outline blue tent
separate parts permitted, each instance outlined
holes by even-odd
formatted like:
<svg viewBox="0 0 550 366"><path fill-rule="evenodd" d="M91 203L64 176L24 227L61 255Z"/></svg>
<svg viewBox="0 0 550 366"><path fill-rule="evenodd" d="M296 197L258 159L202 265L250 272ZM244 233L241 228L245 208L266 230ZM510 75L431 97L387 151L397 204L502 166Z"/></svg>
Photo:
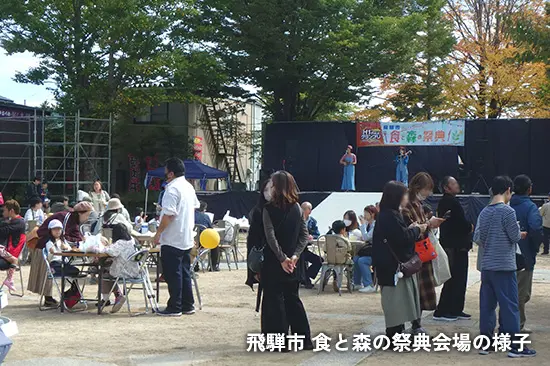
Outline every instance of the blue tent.
<svg viewBox="0 0 550 366"><path fill-rule="evenodd" d="M229 186L229 176L228 172L220 170L214 168L204 164L197 160L184 160L185 170L185 175L186 179L201 179L201 188L204 189L202 186L204 180L204 184L208 179L226 179ZM147 172L146 177L144 183L147 188L152 178L164 178L165 174L164 167L160 167L153 170Z"/></svg>
<svg viewBox="0 0 550 366"><path fill-rule="evenodd" d="M204 164L197 160L184 160L185 170L185 179L200 179L200 186L202 190L206 190L206 181L209 179L226 179L229 189L231 188L230 184L229 173L225 171L219 170ZM165 178L165 172L164 167L160 167L147 172L144 182L146 189L146 202L145 207L147 206L148 192L148 186L153 178Z"/></svg>

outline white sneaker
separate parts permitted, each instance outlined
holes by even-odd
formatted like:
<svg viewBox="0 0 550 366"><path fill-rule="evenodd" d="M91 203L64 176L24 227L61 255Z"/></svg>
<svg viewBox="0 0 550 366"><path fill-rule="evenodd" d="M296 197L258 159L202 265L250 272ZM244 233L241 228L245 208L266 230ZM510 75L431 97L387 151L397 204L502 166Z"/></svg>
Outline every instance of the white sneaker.
<svg viewBox="0 0 550 366"><path fill-rule="evenodd" d="M358 291L363 288L364 288L363 285L355 285L354 283L353 287L353 291Z"/></svg>
<svg viewBox="0 0 550 366"><path fill-rule="evenodd" d="M372 286L367 286L365 287L364 287L358 290L359 292L364 293L372 293L376 292L376 289Z"/></svg>

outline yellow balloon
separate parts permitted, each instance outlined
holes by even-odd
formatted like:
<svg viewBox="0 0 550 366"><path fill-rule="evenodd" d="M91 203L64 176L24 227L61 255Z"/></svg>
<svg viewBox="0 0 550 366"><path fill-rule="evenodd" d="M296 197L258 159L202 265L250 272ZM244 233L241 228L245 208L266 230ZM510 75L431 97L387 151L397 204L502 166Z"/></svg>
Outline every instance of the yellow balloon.
<svg viewBox="0 0 550 366"><path fill-rule="evenodd" d="M201 233L200 238L200 244L205 248L209 249L213 249L217 247L219 245L220 241L220 236L218 232L213 229L208 228L210 229L206 229Z"/></svg>

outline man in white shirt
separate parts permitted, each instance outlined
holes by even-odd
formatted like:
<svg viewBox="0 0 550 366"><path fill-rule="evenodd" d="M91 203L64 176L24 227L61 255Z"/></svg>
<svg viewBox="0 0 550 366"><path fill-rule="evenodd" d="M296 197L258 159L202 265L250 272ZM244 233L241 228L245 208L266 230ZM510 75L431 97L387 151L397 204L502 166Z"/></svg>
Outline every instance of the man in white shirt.
<svg viewBox="0 0 550 366"><path fill-rule="evenodd" d="M167 184L163 198L160 223L154 238L154 242L161 245L161 258L164 277L168 287L170 297L165 310L156 313L160 316L180 316L184 314L195 314L194 299L192 291L190 253L194 245L194 210L200 206L192 185L184 177L185 170L183 160L176 158L171 158L166 161L165 172Z"/></svg>

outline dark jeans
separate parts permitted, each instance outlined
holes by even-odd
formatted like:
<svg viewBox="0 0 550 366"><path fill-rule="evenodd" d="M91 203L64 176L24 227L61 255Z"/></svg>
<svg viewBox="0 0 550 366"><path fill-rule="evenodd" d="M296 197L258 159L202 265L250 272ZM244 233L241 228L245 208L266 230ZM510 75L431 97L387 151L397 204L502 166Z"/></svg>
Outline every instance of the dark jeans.
<svg viewBox="0 0 550 366"><path fill-rule="evenodd" d="M548 254L549 254L550 244L550 228L544 227L543 228L543 233L544 237L543 242L544 248L543 253Z"/></svg>
<svg viewBox="0 0 550 366"><path fill-rule="evenodd" d="M444 283L437 309L434 314L436 316L458 316L463 312L465 303L465 295L467 286L468 264L468 252L464 250L444 248L448 256L451 274L451 278Z"/></svg>
<svg viewBox="0 0 550 366"><path fill-rule="evenodd" d="M190 255L191 249L187 250L181 250L168 245L161 245L161 259L163 270L164 279L167 284L170 297L167 304L167 310L175 312L189 311L194 309L194 299L192 290L190 260Z"/></svg>
<svg viewBox="0 0 550 366"><path fill-rule="evenodd" d="M76 276L80 273L80 270L76 267L72 265L68 264L65 264L65 276L69 277ZM61 276L62 270L62 262L60 261L52 261L51 263L50 261L50 266L54 274L57 275Z"/></svg>
<svg viewBox="0 0 550 366"><path fill-rule="evenodd" d="M279 333L288 334L290 326L291 333L305 336L304 343L304 347L312 344L309 324L305 309L301 300L300 300L298 291L299 285L298 281L286 281L288 282L268 283L262 284L263 288L263 296L261 308L261 330L263 334L272 333Z"/></svg>
<svg viewBox="0 0 550 366"><path fill-rule="evenodd" d="M317 255L313 253L307 248L303 251L302 256L306 263L310 263L309 266L306 271L306 274L309 279L314 279L317 275L322 266L322 258Z"/></svg>

